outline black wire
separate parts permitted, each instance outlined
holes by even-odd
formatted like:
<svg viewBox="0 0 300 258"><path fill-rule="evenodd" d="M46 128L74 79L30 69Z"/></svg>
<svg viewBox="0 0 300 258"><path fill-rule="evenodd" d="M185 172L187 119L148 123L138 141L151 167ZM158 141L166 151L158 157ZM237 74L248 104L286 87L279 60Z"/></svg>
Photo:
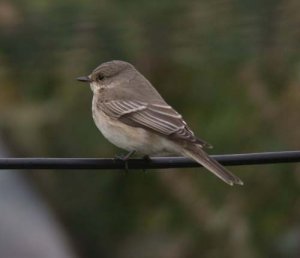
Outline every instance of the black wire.
<svg viewBox="0 0 300 258"><path fill-rule="evenodd" d="M0 169L125 169L125 163L124 161L111 158L0 158ZM213 155L211 156L225 166L228 166L266 164L281 163L300 162L300 151L282 151L278 152L269 152L257 153L237 154ZM171 168L178 168L199 167L199 164L187 158L181 157L154 157L149 160L143 159L128 159L127 164L129 169L145 169L158 168L162 169Z"/></svg>

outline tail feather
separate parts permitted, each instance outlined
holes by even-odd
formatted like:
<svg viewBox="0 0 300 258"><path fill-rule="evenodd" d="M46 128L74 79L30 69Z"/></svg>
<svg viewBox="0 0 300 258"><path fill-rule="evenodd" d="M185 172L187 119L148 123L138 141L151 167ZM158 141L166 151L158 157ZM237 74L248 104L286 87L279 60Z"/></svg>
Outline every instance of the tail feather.
<svg viewBox="0 0 300 258"><path fill-rule="evenodd" d="M243 183L241 179L240 179L229 171L214 159L209 156L200 146L192 145L194 146L189 146L183 150L183 155L193 159L211 172L225 182L231 186L235 184L243 185Z"/></svg>

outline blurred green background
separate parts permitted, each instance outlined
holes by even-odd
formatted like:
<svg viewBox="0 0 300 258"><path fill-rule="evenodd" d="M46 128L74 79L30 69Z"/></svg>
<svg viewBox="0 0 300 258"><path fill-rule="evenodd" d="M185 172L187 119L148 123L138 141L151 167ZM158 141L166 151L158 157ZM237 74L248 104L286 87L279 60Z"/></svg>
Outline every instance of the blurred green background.
<svg viewBox="0 0 300 258"><path fill-rule="evenodd" d="M248 0L177 1L97 0L76 1L46 0L0 1L0 135L15 156L84 157L111 157L122 151L107 142L94 125L91 115L91 90L75 80L76 77L89 74L100 63L114 59L129 61L149 79L167 101L181 113L197 135L216 146L210 154L289 150L299 149L300 127L300 2L296 0L274 0L270 1ZM38 171L27 173L56 212L80 257L162 257L166 258L189 257L300 257L300 168L298 164L276 165L235 167L229 168L245 182L244 187L229 187L203 169L189 169L123 173L119 171Z"/></svg>

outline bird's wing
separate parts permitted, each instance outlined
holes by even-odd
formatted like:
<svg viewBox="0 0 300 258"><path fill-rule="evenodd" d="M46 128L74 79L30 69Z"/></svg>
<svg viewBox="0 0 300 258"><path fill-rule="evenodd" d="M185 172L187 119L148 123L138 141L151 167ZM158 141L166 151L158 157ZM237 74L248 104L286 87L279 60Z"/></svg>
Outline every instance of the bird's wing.
<svg viewBox="0 0 300 258"><path fill-rule="evenodd" d="M196 138L194 134L183 119L181 115L170 106L166 104L149 104L145 102L128 100L113 100L111 101L98 103L98 108L102 110L107 115L113 118L117 119L130 126L136 127L140 127L158 134L166 136L176 141L182 141L195 143L203 147L211 147L211 145L200 139Z"/></svg>

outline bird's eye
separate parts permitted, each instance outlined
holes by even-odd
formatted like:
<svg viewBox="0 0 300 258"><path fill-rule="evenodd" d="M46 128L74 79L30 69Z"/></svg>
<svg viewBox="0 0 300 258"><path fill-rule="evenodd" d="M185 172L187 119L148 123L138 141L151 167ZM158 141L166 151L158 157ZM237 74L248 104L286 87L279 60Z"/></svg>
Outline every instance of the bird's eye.
<svg viewBox="0 0 300 258"><path fill-rule="evenodd" d="M97 77L97 80L101 80L100 81L104 79L104 76L101 74L100 73Z"/></svg>

